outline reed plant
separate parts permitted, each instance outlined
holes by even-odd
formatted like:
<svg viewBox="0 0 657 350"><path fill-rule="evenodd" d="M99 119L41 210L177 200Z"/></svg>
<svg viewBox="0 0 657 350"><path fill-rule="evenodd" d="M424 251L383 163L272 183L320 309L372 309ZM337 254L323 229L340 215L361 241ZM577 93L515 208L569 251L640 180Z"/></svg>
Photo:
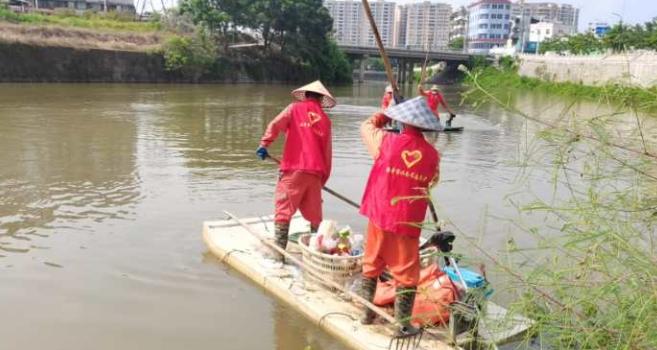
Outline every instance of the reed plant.
<svg viewBox="0 0 657 350"><path fill-rule="evenodd" d="M657 349L657 154L648 136L650 117L639 113L655 102L637 98L620 90L595 90L596 97L601 101L623 101L614 105L613 112L597 116L580 115L567 104L558 116L530 115L517 108L502 86L491 87L491 82L509 74L488 68L471 71L466 70L468 89L463 100L476 106L493 103L526 119L527 140L519 149L518 157L513 164L518 167L519 181L549 181L552 190L550 195L510 194L507 200L517 208L520 216L510 220L517 229L511 236L504 252L491 252L480 245L478 240L466 237L496 269L505 274L509 281L504 289L496 286L497 292L512 295L510 309L534 320L532 331L522 341L521 346L554 349ZM513 78L508 84L530 84L520 78ZM624 118L624 130L617 130L618 120Z"/></svg>

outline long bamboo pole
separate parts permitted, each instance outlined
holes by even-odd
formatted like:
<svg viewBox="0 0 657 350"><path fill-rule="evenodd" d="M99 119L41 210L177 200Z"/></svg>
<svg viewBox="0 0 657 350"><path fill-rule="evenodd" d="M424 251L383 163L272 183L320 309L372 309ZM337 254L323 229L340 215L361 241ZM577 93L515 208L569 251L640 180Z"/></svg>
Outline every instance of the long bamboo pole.
<svg viewBox="0 0 657 350"><path fill-rule="evenodd" d="M344 196L337 192L326 186L323 186L322 189L332 195L350 205L357 209L360 209L360 205ZM268 155L268 158L272 160L274 162L278 164L281 164L280 160L275 157Z"/></svg>
<svg viewBox="0 0 657 350"><path fill-rule="evenodd" d="M362 0L363 5L366 15L367 16L379 50L381 57L382 57L388 80L393 90L393 96L396 103L402 103L399 89L389 60L384 46L382 41L375 21L372 14L370 6L368 0Z"/></svg>
<svg viewBox="0 0 657 350"><path fill-rule="evenodd" d="M283 249L272 242L264 238L249 225L234 215L227 211L223 211L226 215L239 224L261 242L270 248L283 255L287 261L293 263L306 272L313 275L324 284L345 294L362 304L390 323L396 325L402 326L396 319L377 306L353 292L346 289L338 283L331 280L328 280L323 276L309 269L307 269L301 261Z"/></svg>

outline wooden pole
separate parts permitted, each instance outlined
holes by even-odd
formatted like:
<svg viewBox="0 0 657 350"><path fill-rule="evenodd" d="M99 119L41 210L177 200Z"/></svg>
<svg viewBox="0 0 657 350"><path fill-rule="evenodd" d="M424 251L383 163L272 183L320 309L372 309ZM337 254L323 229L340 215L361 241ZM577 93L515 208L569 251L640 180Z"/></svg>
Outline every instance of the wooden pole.
<svg viewBox="0 0 657 350"><path fill-rule="evenodd" d="M379 50L381 57L382 57L388 80L393 90L393 95L396 103L400 103L401 99L398 85L394 76L390 62L387 55L374 19L371 10L368 0L362 0L364 10L367 16Z"/></svg>
<svg viewBox="0 0 657 350"><path fill-rule="evenodd" d="M239 224L261 242L270 248L284 256L286 260L293 263L303 270L315 276L320 281L327 286L335 289L349 296L365 306L387 321L392 324L401 326L397 320L382 309L363 298L359 295L346 289L339 284L331 280L326 280L325 276L323 276L311 270L307 269L301 261L283 249L272 242L264 238L249 225L234 215L227 211L223 212Z"/></svg>
<svg viewBox="0 0 657 350"><path fill-rule="evenodd" d="M324 185L322 189L332 195L357 209L360 209L360 205L351 200L335 191L325 186ZM276 163L280 165L280 160L270 155L267 157Z"/></svg>

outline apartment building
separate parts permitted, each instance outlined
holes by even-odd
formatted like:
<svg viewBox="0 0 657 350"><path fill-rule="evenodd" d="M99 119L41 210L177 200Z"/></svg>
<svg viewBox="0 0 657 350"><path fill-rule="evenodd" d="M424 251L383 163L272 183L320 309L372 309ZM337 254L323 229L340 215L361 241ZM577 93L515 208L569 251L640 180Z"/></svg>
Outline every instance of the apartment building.
<svg viewBox="0 0 657 350"><path fill-rule="evenodd" d="M366 17L362 6L362 2L357 0L326 0L324 4L333 19L333 28L335 40L341 45L364 46L376 46L376 42L367 17ZM395 3L390 1L382 0L370 1L370 7L384 45L390 48L393 44L393 30L395 11Z"/></svg>
<svg viewBox="0 0 657 350"><path fill-rule="evenodd" d="M465 37L467 32L468 14L468 10L463 6L462 6L453 12L450 18L450 28L449 41L456 39Z"/></svg>
<svg viewBox="0 0 657 350"><path fill-rule="evenodd" d="M468 9L469 14L468 21L467 43L469 52L478 53L487 53L492 48L504 46L509 37L511 20L511 0L482 0L469 4Z"/></svg>
<svg viewBox="0 0 657 350"><path fill-rule="evenodd" d="M418 50L432 50L445 49L449 41L450 23L450 18L452 11L451 5L440 3L433 3L429 1L423 1L406 5L407 11L405 47Z"/></svg>
<svg viewBox="0 0 657 350"><path fill-rule="evenodd" d="M544 22L564 24L569 27L569 32L573 33L577 32L579 21L579 9L567 4L560 4L552 2L547 2L529 3L523 0L521 0L513 4L512 9L512 16L515 18L519 17L524 18L522 22L526 31L531 23L530 18L540 22Z"/></svg>
<svg viewBox="0 0 657 350"><path fill-rule="evenodd" d="M408 7L404 5L400 5L396 7L395 16L393 30L393 46L398 48L402 48L406 46L406 34L408 14Z"/></svg>

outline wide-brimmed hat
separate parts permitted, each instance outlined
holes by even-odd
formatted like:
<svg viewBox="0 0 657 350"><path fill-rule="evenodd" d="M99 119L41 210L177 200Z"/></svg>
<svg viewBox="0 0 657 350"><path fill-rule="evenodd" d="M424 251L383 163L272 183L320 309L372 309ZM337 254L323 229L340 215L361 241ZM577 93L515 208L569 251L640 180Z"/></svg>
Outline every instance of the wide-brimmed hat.
<svg viewBox="0 0 657 350"><path fill-rule="evenodd" d="M322 107L329 108L334 107L337 103L335 99L321 82L318 80L297 89L293 90L291 94L296 100L303 101L306 99L305 93L308 91L317 93L322 95L321 102Z"/></svg>
<svg viewBox="0 0 657 350"><path fill-rule="evenodd" d="M430 89L432 91L439 91L439 89L438 85L432 85Z"/></svg>
<svg viewBox="0 0 657 350"><path fill-rule="evenodd" d="M392 119L421 129L439 131L443 129L443 127L434 114L429 108L427 103L424 97L418 95L418 97L411 99L399 104L390 107L383 112L387 116Z"/></svg>

